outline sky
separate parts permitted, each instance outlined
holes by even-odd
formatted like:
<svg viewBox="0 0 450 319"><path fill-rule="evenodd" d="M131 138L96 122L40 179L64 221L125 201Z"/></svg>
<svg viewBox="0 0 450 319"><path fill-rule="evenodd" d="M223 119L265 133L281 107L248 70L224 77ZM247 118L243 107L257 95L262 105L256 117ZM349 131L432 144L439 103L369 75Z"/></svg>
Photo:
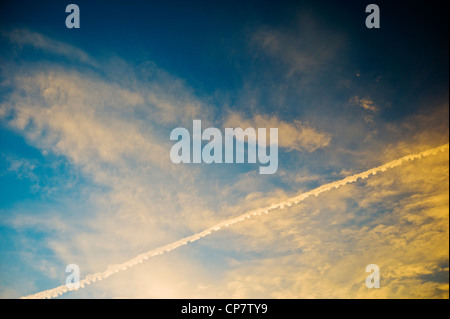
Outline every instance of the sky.
<svg viewBox="0 0 450 319"><path fill-rule="evenodd" d="M72 1L80 7L80 29L68 29L65 24L67 1L3 1L0 5L0 298L19 298L65 284L67 264L79 265L81 278L206 229L251 210L267 206L411 154L415 154L449 143L448 12L443 1L376 1L380 9L380 29L370 29L365 26L367 1ZM449 150L445 150L401 165L307 199L298 204L245 220L78 290L65 293L57 298L449 298ZM194 119L200 119L204 128L278 128L278 169L275 174L259 174L259 164L174 164L168 156L175 142L168 139L173 128L182 127L191 132ZM365 269L371 263L380 267L380 288L367 289Z"/></svg>

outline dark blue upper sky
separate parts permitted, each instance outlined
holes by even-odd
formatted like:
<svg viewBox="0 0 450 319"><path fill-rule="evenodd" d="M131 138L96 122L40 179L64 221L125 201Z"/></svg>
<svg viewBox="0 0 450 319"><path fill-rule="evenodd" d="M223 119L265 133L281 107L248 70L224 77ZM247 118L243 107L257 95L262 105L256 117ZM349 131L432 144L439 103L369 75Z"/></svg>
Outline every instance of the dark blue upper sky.
<svg viewBox="0 0 450 319"><path fill-rule="evenodd" d="M81 29L69 31L65 26L65 7L70 1L2 1L0 27L7 30L13 28L26 28L49 35L55 39L70 43L98 57L116 55L126 60L135 62L151 60L167 71L186 80L201 93L209 94L217 90L234 91L243 85L248 76L267 62L256 58L248 47L249 35L253 30L263 27L290 30L295 29L298 13L302 11L312 12L322 26L345 34L351 39L346 57L350 66L366 74L390 74L384 81L385 87L397 92L403 91L408 105L400 109L394 107L388 117L411 111L417 107L411 101L420 102L421 96L429 96L426 92L443 93L448 83L448 13L443 2L431 2L409 1L408 4L390 1L378 1L381 11L381 30L370 30L364 27L365 6L372 1L194 1L76 1L81 11Z"/></svg>

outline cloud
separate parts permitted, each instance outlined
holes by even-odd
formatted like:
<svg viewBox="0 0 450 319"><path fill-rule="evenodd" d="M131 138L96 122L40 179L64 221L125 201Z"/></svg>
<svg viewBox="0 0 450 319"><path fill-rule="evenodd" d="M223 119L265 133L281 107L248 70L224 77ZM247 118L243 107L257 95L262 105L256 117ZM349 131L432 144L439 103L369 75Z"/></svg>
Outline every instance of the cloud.
<svg viewBox="0 0 450 319"><path fill-rule="evenodd" d="M98 66L98 63L84 51L76 47L50 38L42 34L25 29L15 29L8 32L2 32L3 36L8 38L11 42L21 47L26 46L30 46L36 49L44 51L71 59L80 61L80 62L94 66Z"/></svg>
<svg viewBox="0 0 450 319"><path fill-rule="evenodd" d="M240 251L240 255L251 252L260 252L265 258L232 262L235 268L228 271L224 281L226 288L222 296L232 296L236 298L264 297L279 298L448 298L448 156L446 151L371 177L365 182L357 183L322 194L320 199L305 200L302 205L289 207L274 218L269 217L258 220L250 220L233 228L233 241L222 244ZM381 273L381 289L367 289L365 285L365 266L371 263L379 264Z"/></svg>
<svg viewBox="0 0 450 319"><path fill-rule="evenodd" d="M283 63L287 67L285 75L289 78L295 75L314 75L328 68L343 49L346 42L345 37L336 30L331 30L325 27L326 24L320 22L320 18L309 12L304 11L297 14L297 23L293 28L287 29L278 29L264 28L254 33L252 37L252 44L274 59Z"/></svg>
<svg viewBox="0 0 450 319"><path fill-rule="evenodd" d="M115 273L123 271L144 262L150 258L170 252L180 247L194 242L222 229L244 221L253 217L268 214L274 210L281 209L295 205L303 201L309 197L316 196L328 191L339 188L348 184L356 182L360 179L365 179L372 175L394 168L413 160L429 156L433 156L442 152L448 151L449 145L447 144L437 148L426 150L418 154L411 154L406 156L361 173L324 185L312 190L284 200L266 207L254 209L241 215L223 221L206 229L201 232L184 238L141 254L123 263L108 266L105 271L87 275L87 276L79 282L82 288L95 282L107 279ZM27 298L45 298L56 297L68 291L67 286L63 285L53 289L37 293L26 297ZM379 228L378 225L375 229Z"/></svg>
<svg viewBox="0 0 450 319"><path fill-rule="evenodd" d="M357 96L355 96L350 99L350 103L357 106L364 108L366 110L368 110L374 112L378 111L378 108L372 100L368 98L360 98Z"/></svg>
<svg viewBox="0 0 450 319"><path fill-rule="evenodd" d="M36 181L37 177L34 171L36 167L36 163L30 160L26 159L17 158L13 156L7 156L3 155L8 166L1 174L0 176L7 173L12 173L20 179L25 178L30 179Z"/></svg>
<svg viewBox="0 0 450 319"><path fill-rule="evenodd" d="M162 151L160 145L153 145L150 138L146 139L132 126L125 121L118 120L113 114L121 113L121 107L131 109L139 103L143 101L139 94L93 79L89 79L78 74L70 74L63 72L41 72L31 76L19 76L15 78L15 93L7 104L1 104L14 117L9 123L15 128L25 132L28 138L34 143L45 149L49 148L58 153L69 157L74 163L88 167L94 164L93 158L97 158L99 162L119 164L123 157L135 153L136 158L142 158L143 154L148 154L144 161L157 161L156 156L161 156ZM139 152L135 151L137 147L141 148ZM34 102L30 104L30 96Z"/></svg>
<svg viewBox="0 0 450 319"><path fill-rule="evenodd" d="M188 116L198 117L202 113L208 123L207 112L203 103L194 98L180 81L171 82L167 75L148 83L142 82L137 85L109 82L96 75L48 66L37 70L31 67L29 72L20 74L12 72L10 80L14 89L7 102L0 105L2 117L9 117L9 124L15 129L24 132L30 142L43 149L50 149L58 154L66 155L74 164L83 166L88 171L94 171L100 163L120 166L131 159L142 164L154 165L164 170L168 170L173 166L167 159L169 139L158 132L164 124L186 125Z"/></svg>
<svg viewBox="0 0 450 319"><path fill-rule="evenodd" d="M248 127L259 128L278 128L278 144L280 148L284 148L289 151L294 150L312 152L319 148L323 148L329 145L332 136L329 133L319 132L308 124L308 123L297 120L295 120L291 123L279 119L275 116L272 116L257 114L250 118L246 119L241 113L231 112L225 120L223 126L226 127L240 127L244 129Z"/></svg>
<svg viewBox="0 0 450 319"><path fill-rule="evenodd" d="M198 168L175 166L169 159L170 146L169 133L173 127L192 123L184 111L191 110L189 114L196 117L202 115L207 123L209 111L204 109L206 104L196 97L183 82L150 64L133 68L126 64L122 70L115 64L104 63L100 72L71 67L49 62L22 62L26 67L17 66L11 60L3 70L5 75L3 86L9 89L0 103L1 122L7 128L23 136L28 144L42 152L45 171L36 171L18 162L12 162L15 174L32 173L45 182L51 179L59 179L57 186L66 191L53 199L53 203L43 202L38 205L25 202L14 205L8 212L11 217L4 221L4 226L18 231L22 249L37 244L29 234L34 231L46 238L38 244L53 253L55 268L61 264L78 263L84 273L96 271L109 264L129 258L129 252L137 252L172 240L192 228L201 227L217 218L198 194L199 190L193 184L197 177ZM64 172L52 167L55 159L65 159L67 166ZM73 181L70 175L79 172L82 177L68 190L65 184ZM17 258L27 264L31 262L23 250ZM53 278L54 274L40 268L42 278ZM43 35L45 48L52 48ZM199 204L185 207L182 202ZM104 74L115 75L105 79Z"/></svg>

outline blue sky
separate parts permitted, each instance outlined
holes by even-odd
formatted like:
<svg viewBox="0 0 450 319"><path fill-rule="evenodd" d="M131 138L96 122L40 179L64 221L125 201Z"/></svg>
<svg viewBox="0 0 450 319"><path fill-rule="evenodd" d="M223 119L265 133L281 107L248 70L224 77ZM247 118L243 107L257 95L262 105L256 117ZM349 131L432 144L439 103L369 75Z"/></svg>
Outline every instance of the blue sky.
<svg viewBox="0 0 450 319"><path fill-rule="evenodd" d="M448 16L441 3L401 2L377 2L381 11L381 29L365 28L365 1L250 1L242 2L170 1L77 1L81 12L81 29L65 28L65 2L6 1L0 5L0 217L0 297L15 298L64 284L66 264L79 264L82 276L105 269L148 250L195 233L228 218L407 155L448 143ZM355 185L349 185L281 213L248 221L172 252L82 290L62 296L71 298L154 297L266 297L270 298L339 297L387 298L410 297L448 297L448 150L442 154L414 162ZM191 130L193 119L201 119L204 127L279 127L279 168L275 175L258 175L258 164L174 165L169 158L171 129L181 126ZM365 288L365 264L381 263L386 285L376 293Z"/></svg>

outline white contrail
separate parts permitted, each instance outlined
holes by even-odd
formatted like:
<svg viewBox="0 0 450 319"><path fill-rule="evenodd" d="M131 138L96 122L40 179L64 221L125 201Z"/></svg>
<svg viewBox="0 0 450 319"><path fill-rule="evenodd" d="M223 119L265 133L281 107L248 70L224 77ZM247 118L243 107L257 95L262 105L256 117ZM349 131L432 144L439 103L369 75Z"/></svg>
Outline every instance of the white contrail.
<svg viewBox="0 0 450 319"><path fill-rule="evenodd" d="M159 255L169 252L179 247L198 240L209 235L213 232L245 220L254 216L260 215L263 213L267 214L273 210L279 209L296 204L313 195L317 196L322 193L334 188L338 188L347 184L355 182L359 179L364 179L376 174L401 165L406 162L436 154L450 148L448 142L447 144L418 153L405 156L401 158L358 174L353 175L337 181L326 184L304 193L269 206L249 211L239 216L221 222L201 232L184 238L164 246L159 247L137 256L130 260L120 264L107 266L107 270L87 275L84 279L80 281L80 289L91 283L105 279L117 272L122 271L141 263L150 258ZM21 298L30 299L43 299L56 297L74 289L69 289L65 284L61 286L23 297Z"/></svg>

